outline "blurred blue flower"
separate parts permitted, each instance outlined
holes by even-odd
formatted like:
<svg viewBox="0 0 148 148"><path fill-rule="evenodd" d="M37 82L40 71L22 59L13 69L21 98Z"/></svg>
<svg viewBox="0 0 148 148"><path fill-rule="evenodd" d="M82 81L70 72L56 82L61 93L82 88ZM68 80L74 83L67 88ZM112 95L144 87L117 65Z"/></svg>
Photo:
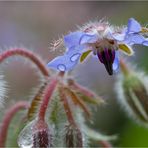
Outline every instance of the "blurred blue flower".
<svg viewBox="0 0 148 148"><path fill-rule="evenodd" d="M142 28L140 24L135 20L135 19L131 18L128 20L128 24L127 27L122 28L116 27L109 25L109 23L105 22L99 22L91 23L84 27L79 31L73 32L69 34L64 37L64 43L67 49L64 55L62 56L56 57L55 59L48 63L48 66L55 69L62 71L67 71L71 70L78 64L79 60L83 62L90 53L92 53L99 59L101 63L103 63L109 75L111 75L119 69L118 50L120 50L124 52L124 53L128 55L132 55L133 51L131 47L134 44L141 44L147 46L148 46L148 38L146 38L142 35L146 32L148 32L147 28Z"/></svg>
<svg viewBox="0 0 148 148"><path fill-rule="evenodd" d="M138 44L139 44L143 45L148 46L148 38L145 38L143 35L143 33L148 33L148 29L143 27L141 27L141 26L134 18L130 18L128 21L128 23L127 28L124 29L122 33L117 34L113 35L114 38L119 41L122 41L129 45Z"/></svg>

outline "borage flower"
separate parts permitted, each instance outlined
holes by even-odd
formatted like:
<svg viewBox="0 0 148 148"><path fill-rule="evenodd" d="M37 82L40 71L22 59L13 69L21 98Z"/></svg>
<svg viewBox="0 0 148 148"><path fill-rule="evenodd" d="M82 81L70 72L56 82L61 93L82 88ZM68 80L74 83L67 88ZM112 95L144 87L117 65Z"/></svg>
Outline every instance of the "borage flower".
<svg viewBox="0 0 148 148"><path fill-rule="evenodd" d="M127 28L123 29L122 33L119 33L113 34L113 36L116 40L125 42L125 43L130 45L139 44L143 45L148 46L148 38L143 37L145 36L148 36L148 28L144 27L141 26L135 19L131 18L128 20L128 24Z"/></svg>
<svg viewBox="0 0 148 148"><path fill-rule="evenodd" d="M120 50L124 52L124 53L128 55L132 55L133 53L133 49L132 51L131 45L136 44L141 44L147 46L148 46L148 38L144 38L144 35L147 35L148 29L146 28L142 28L138 22L132 18L130 18L128 22L128 23L127 27L121 27L123 28L116 27L109 25L109 23L101 21L99 22L91 23L84 27L79 31L73 32L69 34L64 37L64 42L67 49L64 55L62 56L56 57L55 59L48 63L48 66L55 69L62 71L68 71L72 69L78 64L79 60L82 62L86 59L90 53L93 53L100 61L100 62L104 64L106 69L109 74L110 75L111 75L118 70L119 66L118 57L118 50Z"/></svg>

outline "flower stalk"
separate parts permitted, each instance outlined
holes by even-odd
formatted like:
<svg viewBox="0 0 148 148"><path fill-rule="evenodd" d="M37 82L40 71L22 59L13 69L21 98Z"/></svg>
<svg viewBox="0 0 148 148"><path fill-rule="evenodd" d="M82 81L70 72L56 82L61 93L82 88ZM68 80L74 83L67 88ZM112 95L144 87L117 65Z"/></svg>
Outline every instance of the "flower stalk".
<svg viewBox="0 0 148 148"><path fill-rule="evenodd" d="M77 105L86 113L87 117L89 117L90 119L91 114L89 110L85 104L84 104L83 100L80 99L73 91L66 87L64 89L67 95L71 98L75 105Z"/></svg>
<svg viewBox="0 0 148 148"><path fill-rule="evenodd" d="M29 106L27 102L23 101L21 101L17 103L8 110L5 114L3 119L1 123L0 130L0 147L5 147L6 140L7 136L8 128L12 119L17 112L23 109L28 109Z"/></svg>
<svg viewBox="0 0 148 148"><path fill-rule="evenodd" d="M48 104L51 99L51 97L57 85L58 81L58 79L57 78L53 78L49 84L47 86L45 90L45 91L41 105L39 109L39 113L38 116L39 120L43 120L44 122L45 117L46 109L47 111Z"/></svg>
<svg viewBox="0 0 148 148"><path fill-rule="evenodd" d="M63 107L64 105L65 112L67 116L67 118L70 124L74 126L77 126L74 119L70 108L69 105L67 98L64 92L64 89L61 87L59 87L59 93L62 103L63 101Z"/></svg>
<svg viewBox="0 0 148 148"><path fill-rule="evenodd" d="M49 72L45 65L35 54L28 50L20 48L12 48L14 49L7 50L1 53L0 56L0 63L4 61L6 59L12 56L18 55L24 57L25 57L31 60L39 69L43 75L48 77L49 76L50 76Z"/></svg>
<svg viewBox="0 0 148 148"><path fill-rule="evenodd" d="M88 89L87 88L82 86L73 80L72 79L68 79L68 85L71 89L79 92L83 95L87 97L87 101L91 103L97 104L101 103L104 103L104 100L99 96L92 91Z"/></svg>

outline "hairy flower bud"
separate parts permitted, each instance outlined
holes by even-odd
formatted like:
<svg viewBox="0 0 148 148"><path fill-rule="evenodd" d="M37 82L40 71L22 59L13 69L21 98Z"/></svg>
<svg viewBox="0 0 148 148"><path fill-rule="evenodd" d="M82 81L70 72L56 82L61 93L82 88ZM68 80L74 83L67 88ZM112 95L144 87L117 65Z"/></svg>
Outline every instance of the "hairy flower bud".
<svg viewBox="0 0 148 148"><path fill-rule="evenodd" d="M52 145L51 140L52 142L51 138L52 140L51 136L50 131L47 124L45 122L41 120L40 120L34 125L33 130L33 148L40 147L45 147L43 148L51 147Z"/></svg>
<svg viewBox="0 0 148 148"><path fill-rule="evenodd" d="M41 147L46 147L44 148L51 147L52 145L52 143L51 132L48 125L43 121L38 120L34 120L28 124L25 127L21 132L18 139L18 143L19 147L23 148L28 147L36 148L36 147L40 148Z"/></svg>
<svg viewBox="0 0 148 148"><path fill-rule="evenodd" d="M120 77L119 80L118 84L116 88L118 93L118 96L119 100L125 109L126 109L127 113L136 119L140 122L146 125L147 125L148 121L148 85L147 87L148 81L148 77L147 77L140 72L130 71L129 71L126 69L126 73L123 72L123 76ZM122 62L121 66L123 64ZM127 68L128 67L123 67L126 68ZM125 70L124 68L123 70ZM121 91L118 91L119 90Z"/></svg>
<svg viewBox="0 0 148 148"><path fill-rule="evenodd" d="M68 147L82 147L83 146L82 137L81 131L76 127L75 127L71 125L67 125L65 128L65 133L66 131L64 139L65 143L65 146Z"/></svg>

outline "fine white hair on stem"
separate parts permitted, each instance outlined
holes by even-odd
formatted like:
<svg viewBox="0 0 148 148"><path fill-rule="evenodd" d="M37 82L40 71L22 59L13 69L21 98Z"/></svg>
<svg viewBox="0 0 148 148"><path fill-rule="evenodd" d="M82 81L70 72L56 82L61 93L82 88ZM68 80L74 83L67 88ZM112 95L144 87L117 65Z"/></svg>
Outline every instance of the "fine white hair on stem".
<svg viewBox="0 0 148 148"><path fill-rule="evenodd" d="M4 104L4 98L6 98L6 83L3 78L3 75L0 74L0 108L2 108Z"/></svg>

